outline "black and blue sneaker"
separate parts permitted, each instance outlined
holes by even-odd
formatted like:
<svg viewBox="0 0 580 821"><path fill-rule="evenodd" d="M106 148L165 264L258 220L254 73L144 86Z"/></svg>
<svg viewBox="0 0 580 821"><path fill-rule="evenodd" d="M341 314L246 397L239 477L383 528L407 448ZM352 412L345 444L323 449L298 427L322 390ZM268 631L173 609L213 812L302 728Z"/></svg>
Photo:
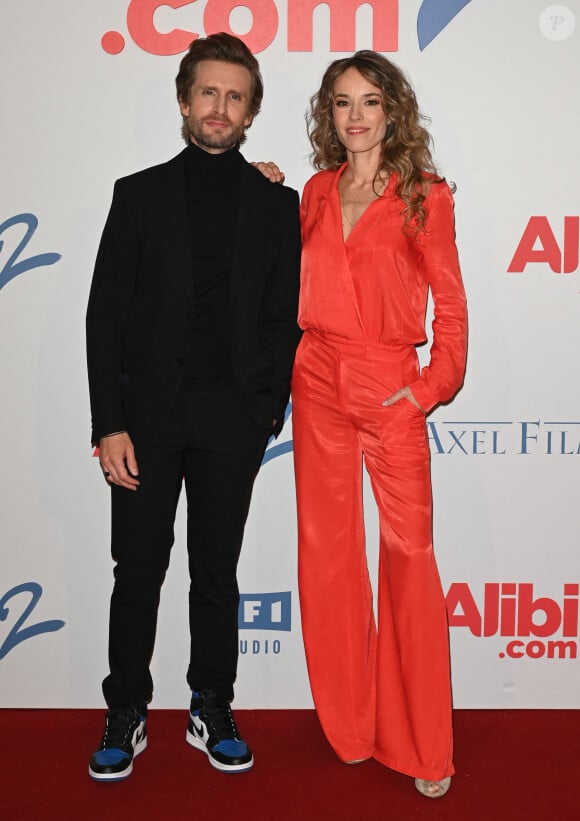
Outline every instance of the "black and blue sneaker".
<svg viewBox="0 0 580 821"><path fill-rule="evenodd" d="M252 768L254 762L252 752L246 743L241 739L228 701L218 697L216 693L205 690L201 692L192 692L189 720L186 741L192 746L206 753L212 766L223 772L243 772Z"/></svg>
<svg viewBox="0 0 580 821"><path fill-rule="evenodd" d="M89 774L94 780L103 781L118 781L127 778L133 770L133 758L143 751L147 745L146 719L147 713L147 705L130 705L109 709L106 715L105 731L100 746L92 755L89 767Z"/></svg>

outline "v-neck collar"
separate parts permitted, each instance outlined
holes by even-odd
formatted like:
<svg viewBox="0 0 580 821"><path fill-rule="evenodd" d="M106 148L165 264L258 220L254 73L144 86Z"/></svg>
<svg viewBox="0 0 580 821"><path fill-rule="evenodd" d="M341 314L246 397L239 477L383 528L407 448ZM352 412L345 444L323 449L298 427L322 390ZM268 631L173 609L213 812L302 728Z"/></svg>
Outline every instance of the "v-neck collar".
<svg viewBox="0 0 580 821"><path fill-rule="evenodd" d="M390 172L388 181L382 194L369 204L350 231L348 237L344 238L344 233L342 223L342 213L341 200L339 186L339 182L349 162L345 161L337 171L334 183L334 195L337 199L339 218L339 229L342 242L346 247L351 237L359 225L364 219L370 208L377 202L384 200L386 194L390 191L393 181L394 174Z"/></svg>

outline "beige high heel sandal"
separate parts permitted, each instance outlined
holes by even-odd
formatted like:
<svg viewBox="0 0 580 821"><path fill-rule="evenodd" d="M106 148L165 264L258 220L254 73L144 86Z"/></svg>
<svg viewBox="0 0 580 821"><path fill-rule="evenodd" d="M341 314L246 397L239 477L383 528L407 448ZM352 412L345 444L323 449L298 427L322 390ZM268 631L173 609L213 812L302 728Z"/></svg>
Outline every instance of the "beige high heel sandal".
<svg viewBox="0 0 580 821"><path fill-rule="evenodd" d="M438 798L444 796L449 789L451 781L451 777L447 777L439 781L433 781L417 778L415 780L415 787L420 793L426 797L433 798Z"/></svg>

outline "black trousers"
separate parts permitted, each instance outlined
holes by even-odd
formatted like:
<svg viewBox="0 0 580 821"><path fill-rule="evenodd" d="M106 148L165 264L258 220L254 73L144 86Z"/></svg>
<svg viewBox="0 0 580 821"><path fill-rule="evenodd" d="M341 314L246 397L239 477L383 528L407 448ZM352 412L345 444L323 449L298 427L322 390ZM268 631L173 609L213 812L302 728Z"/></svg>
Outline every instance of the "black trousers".
<svg viewBox="0 0 580 821"><path fill-rule="evenodd" d="M229 384L182 392L161 439L154 446L136 445L140 484L136 492L112 485L112 550L115 580L110 609L109 651L110 675L103 681L103 693L109 707L150 700L154 689L149 667L154 645L160 591L169 562L174 536L174 517L183 480L187 496L187 542L190 578L189 611L191 646L187 682L192 690L211 689L232 700L238 655L238 634L237 625L239 598L236 573L253 485L270 432L249 417L234 386Z"/></svg>

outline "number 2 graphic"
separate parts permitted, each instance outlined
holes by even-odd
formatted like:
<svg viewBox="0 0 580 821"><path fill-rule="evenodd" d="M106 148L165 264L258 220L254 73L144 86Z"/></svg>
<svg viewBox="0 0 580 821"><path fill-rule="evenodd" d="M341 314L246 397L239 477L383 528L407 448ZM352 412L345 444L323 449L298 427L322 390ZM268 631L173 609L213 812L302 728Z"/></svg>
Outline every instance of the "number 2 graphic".
<svg viewBox="0 0 580 821"><path fill-rule="evenodd" d="M23 627L26 621L38 603L42 595L42 588L37 582L29 582L18 585L7 592L0 600L0 621L6 621L11 608L5 606L9 600L21 593L28 593L32 596L30 600L0 646L0 661L4 658L11 650L21 642L40 634L60 630L66 623L61 620L49 620Z"/></svg>
<svg viewBox="0 0 580 821"><path fill-rule="evenodd" d="M22 213L14 216L4 221L0 226L0 235L14 225L22 224L26 226L26 231L16 248L0 271L0 289L16 276L32 268L51 265L58 261L62 256L57 253L46 253L37 255L17 261L21 253L28 244L38 225L38 220L36 216L30 213ZM5 243L0 239L0 253Z"/></svg>

